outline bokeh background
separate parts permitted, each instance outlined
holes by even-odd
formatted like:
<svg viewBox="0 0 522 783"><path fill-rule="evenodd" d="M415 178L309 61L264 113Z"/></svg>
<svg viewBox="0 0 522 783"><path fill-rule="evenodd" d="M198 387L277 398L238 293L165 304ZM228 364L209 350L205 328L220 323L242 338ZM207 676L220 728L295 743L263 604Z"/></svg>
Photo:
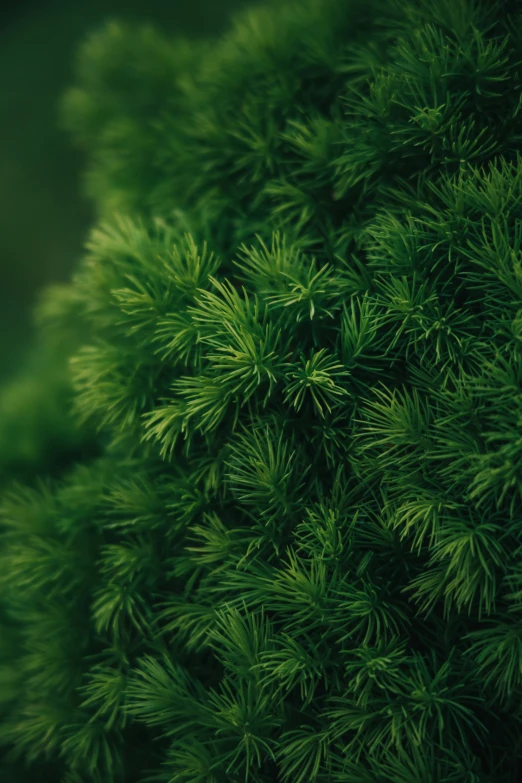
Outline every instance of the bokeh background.
<svg viewBox="0 0 522 783"><path fill-rule="evenodd" d="M11 0L10 6L2 11L0 26L0 383L15 371L32 339L32 310L39 290L47 283L67 280L79 258L92 217L89 202L82 197L81 180L83 161L59 123L60 98L73 79L75 53L85 36L111 19L142 21L154 24L168 34L204 37L217 35L226 27L231 15L249 2L244 0Z"/></svg>

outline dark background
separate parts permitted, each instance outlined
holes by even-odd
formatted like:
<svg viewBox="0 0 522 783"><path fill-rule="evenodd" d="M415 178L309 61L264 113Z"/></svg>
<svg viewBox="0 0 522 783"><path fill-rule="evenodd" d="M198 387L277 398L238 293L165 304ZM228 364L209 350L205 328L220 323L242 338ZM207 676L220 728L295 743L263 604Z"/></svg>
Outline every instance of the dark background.
<svg viewBox="0 0 522 783"><path fill-rule="evenodd" d="M197 37L219 34L226 26L231 13L249 2L244 0L16 0L2 13L0 31L0 382L13 372L31 341L32 329L31 312L38 292L45 283L67 280L79 256L92 217L89 203L81 196L82 157L73 149L67 134L59 128L59 103L65 89L72 83L75 52L84 37L110 19L141 20L154 24L167 33Z"/></svg>

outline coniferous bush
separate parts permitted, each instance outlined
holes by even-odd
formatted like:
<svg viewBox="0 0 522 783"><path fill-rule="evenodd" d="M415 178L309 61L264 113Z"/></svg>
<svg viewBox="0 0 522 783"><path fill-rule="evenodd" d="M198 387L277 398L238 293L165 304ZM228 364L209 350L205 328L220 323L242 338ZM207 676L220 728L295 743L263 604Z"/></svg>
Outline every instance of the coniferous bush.
<svg viewBox="0 0 522 783"><path fill-rule="evenodd" d="M220 42L167 40L154 30L111 24L87 40L78 60L77 84L65 97L64 120L88 157L86 185L99 214L72 285L49 289L38 308L39 346L26 371L0 398L1 562L0 662L1 736L7 759L19 757L61 783L517 783L522 761L522 8L506 0L306 0L261 6L241 15Z"/></svg>

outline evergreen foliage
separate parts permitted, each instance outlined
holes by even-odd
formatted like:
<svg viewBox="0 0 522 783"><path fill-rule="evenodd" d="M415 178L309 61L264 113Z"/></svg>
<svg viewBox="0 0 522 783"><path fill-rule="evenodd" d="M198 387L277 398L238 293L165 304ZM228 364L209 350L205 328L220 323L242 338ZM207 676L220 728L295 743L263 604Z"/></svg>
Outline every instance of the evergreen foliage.
<svg viewBox="0 0 522 783"><path fill-rule="evenodd" d="M220 42L169 41L153 30L111 25L89 39L80 55L77 86L65 97L65 121L90 158L86 184L100 215L72 285L47 292L39 309L41 363L3 394L0 408L11 429L0 432L1 502L1 738L9 753L36 764L50 763L60 783L517 783L522 770L522 218L522 10L510 0L306 0L244 12Z"/></svg>

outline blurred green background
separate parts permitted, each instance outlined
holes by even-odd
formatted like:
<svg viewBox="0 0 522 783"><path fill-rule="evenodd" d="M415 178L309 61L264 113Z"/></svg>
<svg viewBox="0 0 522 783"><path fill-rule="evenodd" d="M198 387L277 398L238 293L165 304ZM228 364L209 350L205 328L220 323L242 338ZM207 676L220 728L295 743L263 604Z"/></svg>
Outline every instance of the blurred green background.
<svg viewBox="0 0 522 783"><path fill-rule="evenodd" d="M141 20L152 23L167 33L197 37L217 34L225 28L231 13L246 4L244 0L32 0L13 0L9 8L3 11L0 35L0 382L13 372L31 341L32 329L31 312L39 290L47 283L67 280L79 256L92 218L90 205L81 195L82 160L59 125L59 103L64 91L72 82L75 52L84 37L110 19Z"/></svg>

